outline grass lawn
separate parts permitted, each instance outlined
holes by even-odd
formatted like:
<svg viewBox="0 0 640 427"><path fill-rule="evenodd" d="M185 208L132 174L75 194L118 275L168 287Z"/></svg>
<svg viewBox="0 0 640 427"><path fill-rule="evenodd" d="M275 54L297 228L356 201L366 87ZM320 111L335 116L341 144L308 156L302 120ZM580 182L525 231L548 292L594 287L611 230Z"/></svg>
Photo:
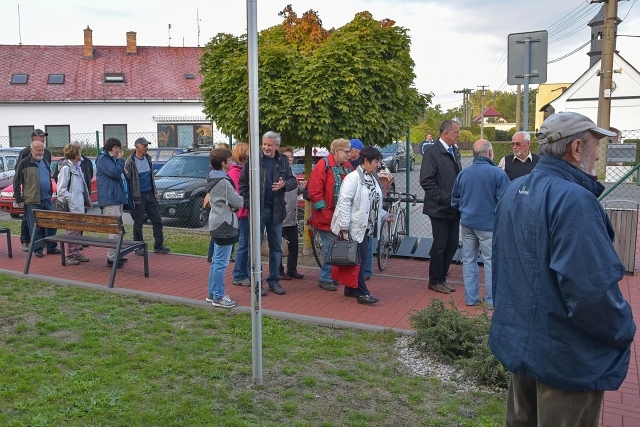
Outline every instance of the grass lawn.
<svg viewBox="0 0 640 427"><path fill-rule="evenodd" d="M11 426L499 426L504 424L505 395L462 392L433 378L414 376L396 359L394 334L331 329L294 322L263 318L263 387L253 387L251 351L251 317L245 314L152 301L113 293L57 285L0 274L0 426Z"/></svg>

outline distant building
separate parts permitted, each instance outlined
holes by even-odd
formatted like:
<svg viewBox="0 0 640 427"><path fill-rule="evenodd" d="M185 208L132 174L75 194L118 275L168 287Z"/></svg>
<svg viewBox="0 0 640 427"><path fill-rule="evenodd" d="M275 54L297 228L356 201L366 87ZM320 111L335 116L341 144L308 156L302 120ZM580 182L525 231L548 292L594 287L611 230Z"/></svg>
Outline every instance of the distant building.
<svg viewBox="0 0 640 427"><path fill-rule="evenodd" d="M137 46L135 31L126 33L126 46L93 46L92 31L88 26L84 31L84 46L48 46L0 45L0 146L21 147L30 143L30 134L34 128L41 128L48 132L48 146L61 147L82 134L85 143L96 144L95 133L99 130L101 142L110 137L117 137L131 147L140 133L155 134L154 146L191 146L195 143L212 144L215 136L220 135L215 126L204 114L200 88L204 78L199 74L199 63L202 53L201 47L157 47Z"/></svg>

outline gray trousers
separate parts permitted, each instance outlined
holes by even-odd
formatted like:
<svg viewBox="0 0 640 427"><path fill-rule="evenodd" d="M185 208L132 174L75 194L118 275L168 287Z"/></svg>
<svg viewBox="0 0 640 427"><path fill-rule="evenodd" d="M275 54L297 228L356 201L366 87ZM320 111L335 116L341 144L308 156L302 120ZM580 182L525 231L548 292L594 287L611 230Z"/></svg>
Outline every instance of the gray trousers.
<svg viewBox="0 0 640 427"><path fill-rule="evenodd" d="M604 391L575 392L555 389L529 378L517 375L512 373L508 391L508 395L506 415L506 427L598 427L601 409L603 402Z"/></svg>

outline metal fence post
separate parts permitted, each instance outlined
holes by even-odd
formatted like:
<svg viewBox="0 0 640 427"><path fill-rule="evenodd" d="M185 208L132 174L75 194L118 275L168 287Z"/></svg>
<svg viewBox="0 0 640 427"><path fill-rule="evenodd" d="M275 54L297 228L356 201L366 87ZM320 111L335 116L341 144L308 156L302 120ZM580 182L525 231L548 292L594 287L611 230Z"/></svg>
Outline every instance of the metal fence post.
<svg viewBox="0 0 640 427"><path fill-rule="evenodd" d="M412 159L412 151L410 139L410 127L407 131L406 142L406 163L405 168L406 184L406 188L405 192L410 193L409 189L411 188L410 183L410 167ZM409 220L410 204L408 197L407 199L405 209L406 214L405 217L405 226L406 234L404 235L409 235L410 227L410 218Z"/></svg>
<svg viewBox="0 0 640 427"><path fill-rule="evenodd" d="M97 153L101 152L100 151L99 135L99 131L97 131L95 132L96 136L96 145Z"/></svg>

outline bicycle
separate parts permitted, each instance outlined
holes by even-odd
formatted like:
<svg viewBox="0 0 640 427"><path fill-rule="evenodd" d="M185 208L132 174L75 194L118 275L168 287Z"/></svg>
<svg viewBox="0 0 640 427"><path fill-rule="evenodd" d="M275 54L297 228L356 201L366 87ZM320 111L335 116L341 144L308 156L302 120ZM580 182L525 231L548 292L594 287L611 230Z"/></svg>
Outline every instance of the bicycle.
<svg viewBox="0 0 640 427"><path fill-rule="evenodd" d="M317 263L320 268L323 266L323 245L322 240L319 233L309 222L307 219L307 223L309 226L309 232L313 254Z"/></svg>
<svg viewBox="0 0 640 427"><path fill-rule="evenodd" d="M381 234L378 239L377 256L378 269L383 272L388 262L389 256L397 251L406 233L406 209L403 202L411 202L414 207L416 204L416 195L407 193L390 192L384 200L384 202L391 202L389 213L393 218L392 222L384 221L381 230ZM404 200L401 196L405 196Z"/></svg>

